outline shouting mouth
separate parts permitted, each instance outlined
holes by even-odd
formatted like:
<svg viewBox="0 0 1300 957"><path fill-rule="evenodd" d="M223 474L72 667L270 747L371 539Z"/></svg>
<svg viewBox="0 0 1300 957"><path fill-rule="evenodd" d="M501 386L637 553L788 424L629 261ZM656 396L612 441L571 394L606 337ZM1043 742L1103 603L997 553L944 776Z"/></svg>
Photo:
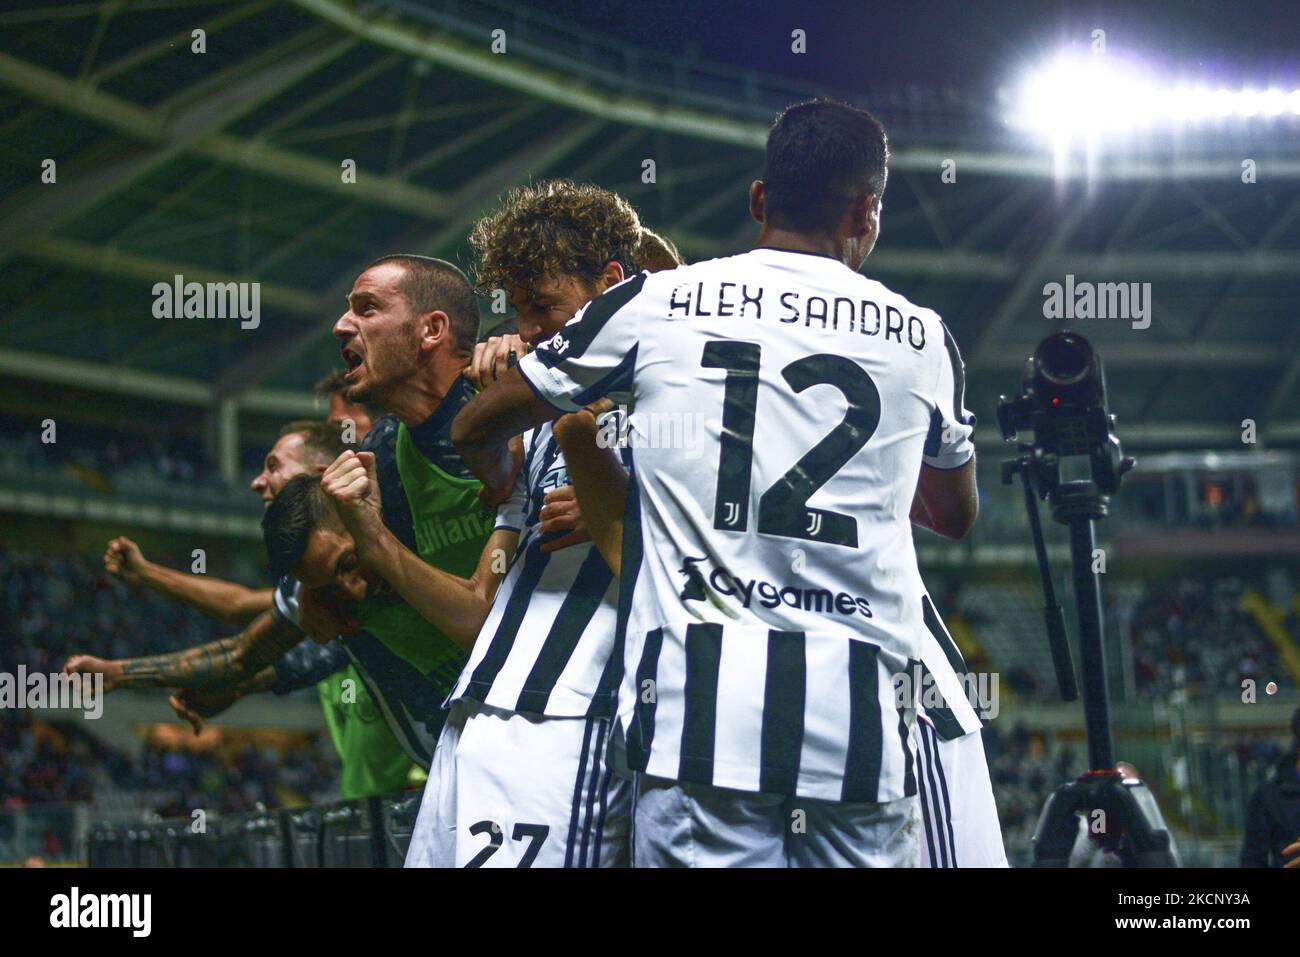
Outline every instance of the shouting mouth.
<svg viewBox="0 0 1300 957"><path fill-rule="evenodd" d="M356 352L346 346L341 346L341 354L347 368L347 376L350 378L363 366L364 362L363 358Z"/></svg>

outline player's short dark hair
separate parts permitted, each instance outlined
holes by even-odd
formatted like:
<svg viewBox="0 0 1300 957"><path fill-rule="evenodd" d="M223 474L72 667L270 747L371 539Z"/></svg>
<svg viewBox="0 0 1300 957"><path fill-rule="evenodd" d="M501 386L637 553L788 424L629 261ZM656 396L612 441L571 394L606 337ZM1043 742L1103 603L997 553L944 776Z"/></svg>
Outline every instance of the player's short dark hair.
<svg viewBox="0 0 1300 957"><path fill-rule="evenodd" d="M312 533L322 527L335 527L340 524L320 484L320 476L312 474L298 475L287 482L266 509L261 522L264 541L272 574L278 578L292 573L301 561Z"/></svg>
<svg viewBox="0 0 1300 957"><path fill-rule="evenodd" d="M883 126L867 111L831 100L819 99L790 106L778 117L768 134L763 176L766 219L776 225L797 230L822 231L835 229L849 203L870 193L882 198L887 183L888 143Z"/></svg>
<svg viewBox="0 0 1300 957"><path fill-rule="evenodd" d="M332 462L348 448L343 439L341 423L307 419L292 420L283 426L279 433L279 437L291 434L302 434L305 447L315 455L318 464L328 464Z"/></svg>
<svg viewBox="0 0 1300 957"><path fill-rule="evenodd" d="M391 263L401 266L405 274L398 288L415 314L442 310L449 318L453 339L459 351L473 354L479 327L479 313L478 300L473 287L465 273L452 263L442 259L414 254L393 254L381 257L370 264L367 269Z"/></svg>
<svg viewBox="0 0 1300 957"><path fill-rule="evenodd" d="M624 197L595 185L551 178L515 188L506 193L497 209L473 225L468 241L477 259L477 285L483 291L515 287L531 292L544 275L572 276L592 286L610 261L618 261L628 276L638 270L637 250L641 240L641 225L637 213Z"/></svg>

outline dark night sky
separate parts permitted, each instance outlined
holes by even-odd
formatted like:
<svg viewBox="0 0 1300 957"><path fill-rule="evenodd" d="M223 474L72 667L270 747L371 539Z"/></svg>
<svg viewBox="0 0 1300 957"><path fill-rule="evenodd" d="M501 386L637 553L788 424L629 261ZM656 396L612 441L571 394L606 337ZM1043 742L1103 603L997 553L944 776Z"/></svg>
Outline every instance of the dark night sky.
<svg viewBox="0 0 1300 957"><path fill-rule="evenodd" d="M634 0L611 18L609 4L600 0L529 0L528 6L665 54L692 49L703 59L777 73L851 90L885 81L991 90L1014 77L1018 65L1034 63L1069 42L1086 46L1093 28L1105 29L1109 52L1127 52L1159 60L1172 71L1205 77L1210 83L1300 86L1300 0L1285 2L1093 2L1013 2L918 0L884 4L757 0L748 3L669 0ZM808 54L801 56L790 53L790 31L797 26L808 31Z"/></svg>

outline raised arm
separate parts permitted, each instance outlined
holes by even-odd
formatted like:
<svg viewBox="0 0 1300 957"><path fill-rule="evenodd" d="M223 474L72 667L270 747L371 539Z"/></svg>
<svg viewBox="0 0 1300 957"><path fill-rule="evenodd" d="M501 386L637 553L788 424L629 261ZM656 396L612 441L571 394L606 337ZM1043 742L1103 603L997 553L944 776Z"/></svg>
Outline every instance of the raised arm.
<svg viewBox="0 0 1300 957"><path fill-rule="evenodd" d="M389 582L396 592L428 621L464 649L471 649L489 613L496 591L518 543L519 532L508 529L496 529L489 538L473 576L467 579L452 575L425 562L385 529L372 545L365 547L358 541L358 556Z"/></svg>
<svg viewBox="0 0 1300 957"><path fill-rule="evenodd" d="M579 408L594 397L632 391L640 332L639 310L634 305L648 277L640 273L604 291L587 305L553 337L542 343L462 408L452 424L451 437L467 465L484 483L485 498L495 504L509 496L512 461L507 452L507 439Z"/></svg>
<svg viewBox="0 0 1300 957"><path fill-rule="evenodd" d="M502 374L500 378L463 407L452 423L451 438L466 464L484 484L484 499L493 505L504 501L510 493L519 463L509 444L511 438L544 422L555 419L563 413L537 395L515 367Z"/></svg>
<svg viewBox="0 0 1300 957"><path fill-rule="evenodd" d="M221 714L242 698L257 693L271 692L281 695L312 686L348 665L350 659L341 642L337 639L324 644L314 641L302 641L279 659L273 666L264 668L251 678L236 685L223 685L201 690L190 688L177 690L169 699L169 703L178 716L190 723L196 735L200 734L207 720Z"/></svg>
<svg viewBox="0 0 1300 957"><path fill-rule="evenodd" d="M135 542L125 537L118 537L109 542L103 561L106 572L129 584L141 585L183 602L212 618L233 625L246 625L271 606L273 589L254 589L232 582L204 575L190 574L174 570L147 560Z"/></svg>
<svg viewBox="0 0 1300 957"><path fill-rule="evenodd" d="M83 655L71 656L62 668L65 673L103 673L106 691L121 688L208 688L221 685L233 685L248 681L273 664L304 637L300 630L267 611L258 616L245 630L236 635L175 653L119 660L105 660Z"/></svg>
<svg viewBox="0 0 1300 957"><path fill-rule="evenodd" d="M519 541L519 530L498 527L488 539L473 576L464 579L432 566L411 551L384 526L373 453L348 451L342 454L325 472L321 480L322 491L334 502L342 522L352 536L361 561L387 581L402 598L445 635L465 649L471 648L490 610L495 594Z"/></svg>

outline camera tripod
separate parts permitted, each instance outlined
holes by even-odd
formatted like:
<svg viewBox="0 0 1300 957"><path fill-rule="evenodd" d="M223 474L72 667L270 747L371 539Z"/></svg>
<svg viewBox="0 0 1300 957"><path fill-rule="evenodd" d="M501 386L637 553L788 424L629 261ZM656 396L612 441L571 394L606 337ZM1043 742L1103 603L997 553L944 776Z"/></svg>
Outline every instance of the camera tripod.
<svg viewBox="0 0 1300 957"><path fill-rule="evenodd" d="M1110 853L1124 867L1177 867L1178 862L1172 839L1151 793L1129 765L1116 766L1110 720L1099 578L1094 566L1095 522L1107 516L1109 500L1094 481L1059 482L1059 458L1036 446L1020 445L1023 456L1003 463L1003 483L1010 484L1020 474L1046 600L1045 621L1062 700L1077 700L1078 690L1061 608L1055 599L1035 496L1042 489L1052 509L1053 519L1069 529L1072 578L1078 617L1085 721L1090 771L1056 789L1045 804L1033 836L1034 867L1066 867L1081 859L1076 847L1084 829L1094 861ZM1117 440L1110 455L1094 456L1094 467L1104 462L1112 467L1102 481L1117 489L1120 474L1132 467L1132 459L1121 459Z"/></svg>

